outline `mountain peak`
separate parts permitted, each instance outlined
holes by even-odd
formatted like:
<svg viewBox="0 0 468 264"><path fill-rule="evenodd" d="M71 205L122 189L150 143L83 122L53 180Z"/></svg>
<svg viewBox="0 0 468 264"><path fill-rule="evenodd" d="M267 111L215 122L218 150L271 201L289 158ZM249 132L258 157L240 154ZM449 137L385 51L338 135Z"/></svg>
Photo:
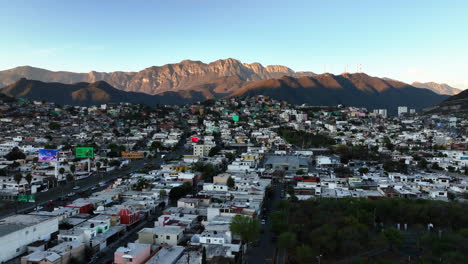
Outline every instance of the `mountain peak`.
<svg viewBox="0 0 468 264"><path fill-rule="evenodd" d="M462 90L452 87L447 84L443 83L429 82L424 83L418 82L413 82L412 85L418 88L421 88L428 89L439 94L451 95L455 95L460 93Z"/></svg>

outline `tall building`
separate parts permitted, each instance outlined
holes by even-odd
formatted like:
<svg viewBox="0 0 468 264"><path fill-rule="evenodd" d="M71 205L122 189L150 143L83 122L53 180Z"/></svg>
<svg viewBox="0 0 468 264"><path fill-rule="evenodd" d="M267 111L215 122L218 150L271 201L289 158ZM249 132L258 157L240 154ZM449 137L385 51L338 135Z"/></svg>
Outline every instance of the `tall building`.
<svg viewBox="0 0 468 264"><path fill-rule="evenodd" d="M399 117L403 115L408 113L408 107L406 106L399 106L398 109L398 115Z"/></svg>
<svg viewBox="0 0 468 264"><path fill-rule="evenodd" d="M203 157L208 156L210 151L214 146L215 145L207 144L197 144L193 146L193 155L196 156Z"/></svg>
<svg viewBox="0 0 468 264"><path fill-rule="evenodd" d="M387 116L387 109L374 109L373 113L384 118L388 117Z"/></svg>

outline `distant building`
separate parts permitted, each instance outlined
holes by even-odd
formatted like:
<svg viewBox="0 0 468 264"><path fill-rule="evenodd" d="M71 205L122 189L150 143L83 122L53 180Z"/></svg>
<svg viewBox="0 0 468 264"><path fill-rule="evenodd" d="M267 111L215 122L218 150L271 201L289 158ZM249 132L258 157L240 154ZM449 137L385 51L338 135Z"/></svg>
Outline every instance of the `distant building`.
<svg viewBox="0 0 468 264"><path fill-rule="evenodd" d="M214 146L215 145L207 144L195 144L193 148L193 154L194 156L203 157L208 156L210 151Z"/></svg>
<svg viewBox="0 0 468 264"><path fill-rule="evenodd" d="M270 157L269 157L265 164L265 169L270 169L284 171L287 173L296 173L297 170L301 170L301 168L304 172L308 172L308 168L309 166L307 158L295 156L272 156Z"/></svg>
<svg viewBox="0 0 468 264"><path fill-rule="evenodd" d="M399 106L398 109L398 115L399 117L403 115L408 113L408 107L406 106Z"/></svg>
<svg viewBox="0 0 468 264"><path fill-rule="evenodd" d="M380 116L384 118L387 118L387 109L375 109L373 112L375 115Z"/></svg>

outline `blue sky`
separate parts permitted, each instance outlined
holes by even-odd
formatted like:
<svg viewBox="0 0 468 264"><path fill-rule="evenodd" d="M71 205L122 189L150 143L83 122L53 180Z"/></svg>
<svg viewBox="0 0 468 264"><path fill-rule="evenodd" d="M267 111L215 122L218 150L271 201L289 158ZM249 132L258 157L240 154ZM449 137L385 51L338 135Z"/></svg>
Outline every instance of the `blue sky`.
<svg viewBox="0 0 468 264"><path fill-rule="evenodd" d="M343 73L347 64L349 72L355 72L358 64L362 64L363 71L371 75L394 78L408 82L417 81L430 81L445 82L459 88L468 88L468 1L393 0L389 1L347 1L239 0L185 0L135 1L101 0L97 1L29 0L1 0L0 17L0 70L26 65L55 70L86 72L93 70L102 71L137 71L150 66L178 62L185 59L199 60L207 62L222 58L235 58L247 63L278 64L285 65L299 71Z"/></svg>

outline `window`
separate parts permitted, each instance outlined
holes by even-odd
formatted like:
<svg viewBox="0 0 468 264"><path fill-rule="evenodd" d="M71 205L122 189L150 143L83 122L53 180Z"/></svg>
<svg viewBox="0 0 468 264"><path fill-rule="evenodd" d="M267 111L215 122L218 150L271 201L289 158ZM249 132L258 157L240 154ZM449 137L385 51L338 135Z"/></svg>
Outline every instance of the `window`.
<svg viewBox="0 0 468 264"><path fill-rule="evenodd" d="M207 243L210 243L212 241L209 239L207 239Z"/></svg>
<svg viewBox="0 0 468 264"><path fill-rule="evenodd" d="M167 240L170 240L170 236L168 234L166 237Z"/></svg>
<svg viewBox="0 0 468 264"><path fill-rule="evenodd" d="M158 238L158 235L155 235L155 238Z"/></svg>

